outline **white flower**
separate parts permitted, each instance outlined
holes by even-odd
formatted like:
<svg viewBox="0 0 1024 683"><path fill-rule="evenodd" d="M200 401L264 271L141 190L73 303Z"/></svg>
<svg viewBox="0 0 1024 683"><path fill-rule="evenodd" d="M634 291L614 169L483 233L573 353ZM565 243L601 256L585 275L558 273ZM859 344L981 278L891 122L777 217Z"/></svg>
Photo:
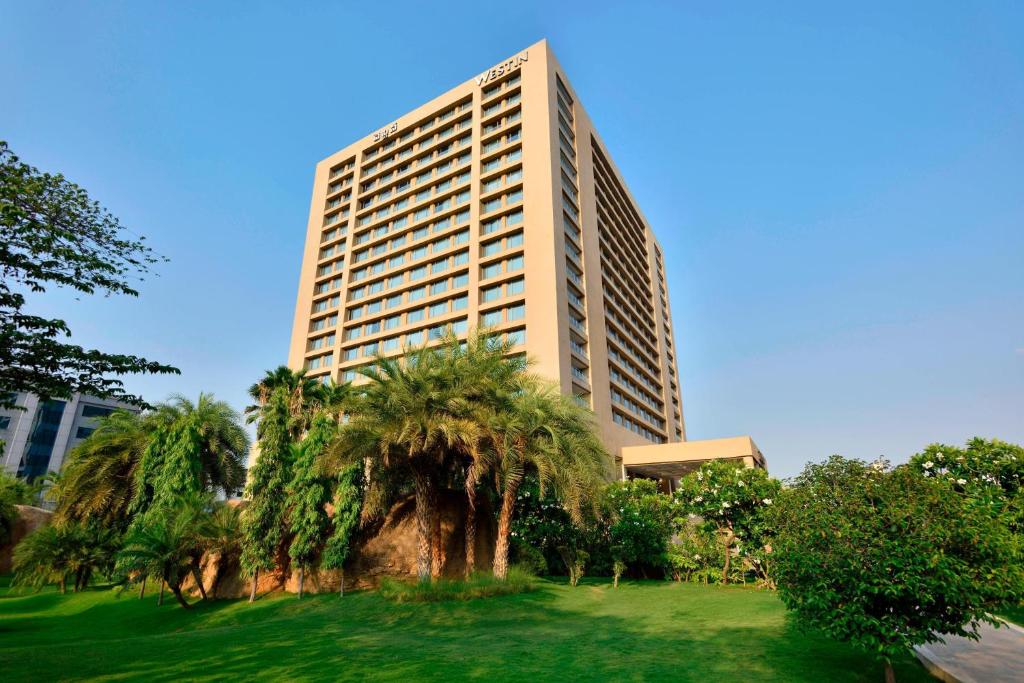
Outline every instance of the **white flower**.
<svg viewBox="0 0 1024 683"><path fill-rule="evenodd" d="M699 471L698 471L696 476L698 481L702 481L703 480L703 476L701 472Z"/></svg>
<svg viewBox="0 0 1024 683"><path fill-rule="evenodd" d="M694 498L694 502L699 503L703 501L703 497L702 496L698 496Z"/></svg>
<svg viewBox="0 0 1024 683"><path fill-rule="evenodd" d="M695 554L694 557L695 560L700 560L701 558L702 557L698 554Z"/></svg>
<svg viewBox="0 0 1024 683"><path fill-rule="evenodd" d="M738 484L740 487L744 487L745 485L743 481L741 479L739 482L738 480Z"/></svg>
<svg viewBox="0 0 1024 683"><path fill-rule="evenodd" d="M968 482L964 479L962 478L960 478L956 480L959 485L964 485Z"/></svg>
<svg viewBox="0 0 1024 683"><path fill-rule="evenodd" d="M922 466L926 469L931 469L934 465L935 464L931 461L926 461Z"/></svg>
<svg viewBox="0 0 1024 683"><path fill-rule="evenodd" d="M772 499L768 498L764 498L762 502L766 505L771 505L772 503Z"/></svg>
<svg viewBox="0 0 1024 683"><path fill-rule="evenodd" d="M726 502L724 502L723 505L724 508L728 508L731 507L730 503Z"/></svg>

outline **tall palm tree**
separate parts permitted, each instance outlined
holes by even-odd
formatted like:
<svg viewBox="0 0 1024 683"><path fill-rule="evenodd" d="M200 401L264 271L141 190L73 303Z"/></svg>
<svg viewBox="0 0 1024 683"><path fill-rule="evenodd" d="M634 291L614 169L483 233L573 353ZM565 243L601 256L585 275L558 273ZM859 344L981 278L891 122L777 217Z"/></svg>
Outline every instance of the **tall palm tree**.
<svg viewBox="0 0 1024 683"><path fill-rule="evenodd" d="M122 410L117 410L101 420L94 432L71 451L53 491L57 501L56 516L58 521L94 519L106 525L123 529L127 526L128 510L135 493L136 473L141 458L152 436L156 424L150 417Z"/></svg>
<svg viewBox="0 0 1024 683"><path fill-rule="evenodd" d="M574 521L581 524L586 506L596 506L596 492L606 476L610 459L597 437L591 413L560 393L557 387L535 381L526 383L522 391L492 412L488 426L489 441L496 457L495 480L502 500L498 523L493 572L496 577L503 579L507 576L510 532L518 492L527 470L536 471L542 490L550 485Z"/></svg>
<svg viewBox="0 0 1024 683"><path fill-rule="evenodd" d="M464 395L469 412L466 417L478 426L478 441L455 455L462 469L466 499L466 516L464 532L465 564L467 578L475 571L475 548L476 544L478 487L480 482L495 466L494 449L487 447L485 440L489 416L521 392L524 382L530 380L526 372L530 361L523 355L509 356L513 344L500 340L486 330L477 330L463 343L452 337L448 338L437 350L449 368L450 378L456 389Z"/></svg>
<svg viewBox="0 0 1024 683"><path fill-rule="evenodd" d="M405 470L411 474L416 504L417 544L417 573L420 581L427 581L441 572L439 521L437 514L438 474L445 467L451 452L468 452L475 448L480 438L479 426L467 416L472 412L467 396L452 378L452 366L439 351L424 347L408 350L400 359L378 357L374 366L360 372L371 381L359 389L359 396L350 406L348 423L340 430L339 437L325 454L328 471L338 471L343 465L370 460L373 468Z"/></svg>

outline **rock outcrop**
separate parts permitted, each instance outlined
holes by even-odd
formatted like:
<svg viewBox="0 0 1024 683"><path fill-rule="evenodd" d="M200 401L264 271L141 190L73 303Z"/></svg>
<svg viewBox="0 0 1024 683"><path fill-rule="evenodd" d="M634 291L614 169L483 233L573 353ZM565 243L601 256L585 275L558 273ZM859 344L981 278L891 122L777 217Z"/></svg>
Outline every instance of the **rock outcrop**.
<svg viewBox="0 0 1024 683"><path fill-rule="evenodd" d="M24 505L16 505L18 515L13 526L10 543L0 548L0 574L11 572L12 566L12 557L14 546L26 536L42 526L49 524L53 512L36 507Z"/></svg>
<svg viewBox="0 0 1024 683"><path fill-rule="evenodd" d="M416 538L415 499L410 496L395 504L379 524L363 532L352 553L345 574L345 589L376 587L383 577L416 578ZM461 579L465 573L464 530L466 506L464 494L456 491L447 491L438 496L441 521L442 576ZM209 597L236 598L248 596L252 585L240 573L237 560L230 560L225 564L219 556L211 555L203 559L203 582ZM493 512L486 500L481 500L477 510L476 565L479 571L489 571L492 565L496 531ZM298 573L288 566L288 556L278 557L278 570L260 576L257 588L259 594L281 589L297 593ZM305 593L338 592L342 573L336 570L315 570L307 572L304 585ZM193 583L187 582L184 588L194 595L199 593Z"/></svg>

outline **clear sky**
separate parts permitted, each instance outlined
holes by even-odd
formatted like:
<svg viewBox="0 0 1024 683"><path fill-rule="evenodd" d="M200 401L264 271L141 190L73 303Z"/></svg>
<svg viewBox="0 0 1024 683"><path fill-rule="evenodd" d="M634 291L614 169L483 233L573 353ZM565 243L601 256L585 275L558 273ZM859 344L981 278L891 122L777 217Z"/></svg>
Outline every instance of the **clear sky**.
<svg viewBox="0 0 1024 683"><path fill-rule="evenodd" d="M547 37L664 247L675 323L687 432L694 439L750 433L767 455L771 472L784 477L833 453L901 461L931 441L961 442L976 434L1024 442L1024 4L1017 2L693 3L507 2L435 3L228 3L58 2L1 0L0 5L0 134L24 160L77 181L170 260L135 300L47 296L34 310L67 319L78 343L178 364L182 377L129 377L127 387L156 402L172 392L210 391L241 409L249 383L286 358L315 162L541 38Z"/></svg>

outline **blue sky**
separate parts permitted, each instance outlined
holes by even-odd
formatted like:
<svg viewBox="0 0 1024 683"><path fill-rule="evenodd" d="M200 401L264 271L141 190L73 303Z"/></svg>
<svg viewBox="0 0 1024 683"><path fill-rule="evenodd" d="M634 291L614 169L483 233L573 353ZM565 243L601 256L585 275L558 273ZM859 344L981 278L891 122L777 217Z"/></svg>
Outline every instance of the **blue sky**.
<svg viewBox="0 0 1024 683"><path fill-rule="evenodd" d="M931 441L961 442L976 434L1024 442L1024 18L1021 3L629 3L445 3L443 11L417 3L320 3L315 7L265 3L59 3L1 1L0 9L0 134L24 160L77 181L171 261L143 286L141 299L82 299L57 293L34 302L35 311L67 319L79 344L148 356L180 366L182 377L128 377L127 386L155 402L172 392L210 391L242 408L248 384L286 358L315 161L543 37L547 37L665 248L689 438L708 438L748 433L761 445L773 473L786 477L833 453L901 461Z"/></svg>

